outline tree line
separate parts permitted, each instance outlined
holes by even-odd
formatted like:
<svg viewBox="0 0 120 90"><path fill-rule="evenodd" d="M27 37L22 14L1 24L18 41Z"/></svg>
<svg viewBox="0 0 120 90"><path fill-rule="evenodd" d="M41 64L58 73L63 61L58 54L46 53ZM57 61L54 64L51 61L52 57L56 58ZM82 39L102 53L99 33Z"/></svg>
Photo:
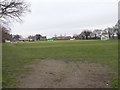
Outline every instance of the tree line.
<svg viewBox="0 0 120 90"><path fill-rule="evenodd" d="M2 33L2 37L0 37L0 41L3 42L5 42L5 40L11 40L15 38L19 38L22 36L18 35L14 35L10 34L11 27L10 29L9 24L12 23L12 21L22 21L21 18L21 16L25 15L28 12L30 12L30 4L27 3L22 0L0 0L0 33ZM97 29L93 31L87 29L82 31L80 34L73 35L73 38L78 39L100 39L101 35L101 32L107 33L110 39L115 39L117 37L119 40L120 38L120 21L119 19L115 26L111 28L107 28L103 30ZM38 35L36 36L38 40L39 40L40 36L39 38L40 35ZM35 36L30 36L27 38L34 38Z"/></svg>
<svg viewBox="0 0 120 90"><path fill-rule="evenodd" d="M87 29L82 31L80 34L77 34L73 36L75 39L100 39L102 35L103 34L107 34L109 39L113 39L117 38L120 39L120 20L118 20L118 21L115 25L115 26L110 28L110 27L107 28L103 30L99 29L96 29L93 31Z"/></svg>
<svg viewBox="0 0 120 90"><path fill-rule="evenodd" d="M100 29L96 29L93 31L87 29L83 30L80 34L73 35L73 37L69 38L71 37L68 38L66 37L68 36L62 36L58 37L60 41L60 39L61 39L65 40L63 39L67 39L65 38L69 39L73 38L77 40L82 40L97 39L101 39L101 34L102 36L101 31L103 34L107 34L109 39L120 39L120 19L115 26L111 28L109 27L103 30ZM14 35L10 34L10 28L6 29L8 28L2 27L3 32L2 33L2 41L5 42L5 40L15 41L19 41L20 38L22 38L22 35L17 35L19 34ZM28 38L28 41L38 41L47 40L47 37L45 36L39 35L41 34L37 34L35 35L30 35L26 38ZM57 36L52 38L56 38L57 41Z"/></svg>

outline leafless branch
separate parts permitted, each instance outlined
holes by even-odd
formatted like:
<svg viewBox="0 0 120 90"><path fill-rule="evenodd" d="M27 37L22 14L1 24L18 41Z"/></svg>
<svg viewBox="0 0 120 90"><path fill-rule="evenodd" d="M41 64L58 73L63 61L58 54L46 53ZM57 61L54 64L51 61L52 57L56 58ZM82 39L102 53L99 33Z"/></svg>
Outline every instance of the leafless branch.
<svg viewBox="0 0 120 90"><path fill-rule="evenodd" d="M30 12L30 8L29 10L30 4L27 3L22 0L0 0L0 19L3 19L8 21L9 20L13 21L11 20L18 20L16 21L21 20L21 15L22 17L25 13Z"/></svg>

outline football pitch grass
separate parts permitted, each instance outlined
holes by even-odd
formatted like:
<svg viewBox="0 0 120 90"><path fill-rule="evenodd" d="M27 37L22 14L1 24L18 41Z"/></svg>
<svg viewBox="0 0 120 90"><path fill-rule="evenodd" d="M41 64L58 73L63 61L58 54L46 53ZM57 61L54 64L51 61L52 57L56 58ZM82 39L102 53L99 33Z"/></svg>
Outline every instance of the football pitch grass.
<svg viewBox="0 0 120 90"><path fill-rule="evenodd" d="M34 42L16 43L4 43L2 46L2 68L3 74L2 81L3 87L15 87L17 82L16 76L17 77L23 74L27 74L32 71L29 69L24 68L24 65L40 62L40 60L60 60L77 61L93 63L97 63L107 65L113 69L117 74L118 72L118 41L116 40L109 40L105 41L97 40L74 40L72 41L44 41Z"/></svg>

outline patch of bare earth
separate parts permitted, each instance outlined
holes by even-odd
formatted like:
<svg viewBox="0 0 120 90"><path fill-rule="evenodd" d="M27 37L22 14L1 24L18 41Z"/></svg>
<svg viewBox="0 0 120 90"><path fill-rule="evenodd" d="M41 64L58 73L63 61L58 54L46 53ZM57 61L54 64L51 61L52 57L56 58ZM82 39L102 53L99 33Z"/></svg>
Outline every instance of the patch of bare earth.
<svg viewBox="0 0 120 90"><path fill-rule="evenodd" d="M25 77L20 79L20 82L17 87L20 88L110 88L111 86L111 80L113 80L115 73L110 70L111 69L106 66L102 65L93 63L81 62L76 61L76 62L67 61L49 60L44 60L37 64L29 65L29 67L33 68L33 72L29 75Z"/></svg>

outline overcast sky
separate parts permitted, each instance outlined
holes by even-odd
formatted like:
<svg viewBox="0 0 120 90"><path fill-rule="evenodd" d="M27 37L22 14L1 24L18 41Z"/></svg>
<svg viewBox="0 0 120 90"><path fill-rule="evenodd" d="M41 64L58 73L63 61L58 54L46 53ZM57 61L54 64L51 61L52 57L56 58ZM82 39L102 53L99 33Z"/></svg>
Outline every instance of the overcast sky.
<svg viewBox="0 0 120 90"><path fill-rule="evenodd" d="M49 37L51 37L55 35L55 34L58 35L62 34L63 35L68 35L79 34L82 30L87 29L91 30L98 29L104 29L108 27L111 27L115 25L118 19L118 1L120 0L25 0L31 4L31 13L30 13L23 17L23 23L19 23L15 22L13 24L11 33L14 34L19 34L24 36L25 37L29 35L33 35L38 34L45 35Z"/></svg>

